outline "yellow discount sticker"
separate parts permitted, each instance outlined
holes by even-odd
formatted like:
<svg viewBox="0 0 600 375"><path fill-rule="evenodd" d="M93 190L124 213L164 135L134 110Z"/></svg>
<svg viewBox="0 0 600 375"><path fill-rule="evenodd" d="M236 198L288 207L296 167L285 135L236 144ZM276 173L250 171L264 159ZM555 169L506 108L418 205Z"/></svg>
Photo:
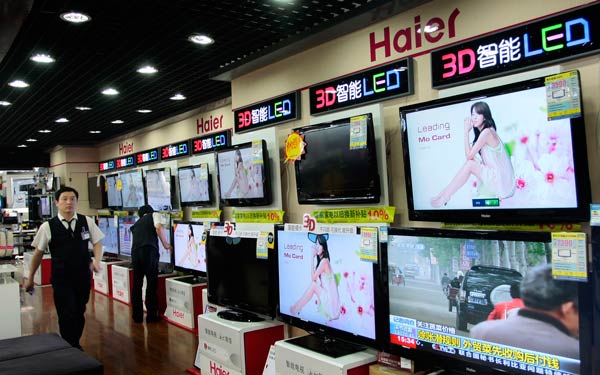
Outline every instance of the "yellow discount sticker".
<svg viewBox="0 0 600 375"><path fill-rule="evenodd" d="M236 223L283 223L284 211L282 210L267 210L245 211L240 211L236 210L233 215Z"/></svg>
<svg viewBox="0 0 600 375"><path fill-rule="evenodd" d="M323 209L314 210L311 215L320 223L328 223L332 224L337 223L391 223L394 221L395 207L391 206L384 207L371 207L349 208Z"/></svg>
<svg viewBox="0 0 600 375"><path fill-rule="evenodd" d="M296 132L292 132L287 138L285 144L285 162L292 162L298 160L300 160L301 156L305 151L305 147L304 136L299 134Z"/></svg>

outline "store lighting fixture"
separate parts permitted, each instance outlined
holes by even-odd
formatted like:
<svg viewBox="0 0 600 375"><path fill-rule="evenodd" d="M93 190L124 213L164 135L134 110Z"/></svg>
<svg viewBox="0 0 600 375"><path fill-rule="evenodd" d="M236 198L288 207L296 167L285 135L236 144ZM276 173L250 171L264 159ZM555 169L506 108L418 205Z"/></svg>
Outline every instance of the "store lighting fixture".
<svg viewBox="0 0 600 375"><path fill-rule="evenodd" d="M185 100L186 98L186 97L179 93L175 94L174 96L170 97L170 100Z"/></svg>
<svg viewBox="0 0 600 375"><path fill-rule="evenodd" d="M43 134L49 133L53 132L52 131L48 129L42 129L37 131L40 133L45 133Z"/></svg>
<svg viewBox="0 0 600 375"><path fill-rule="evenodd" d="M93 109L90 107L82 106L78 106L74 108L81 111L87 111Z"/></svg>
<svg viewBox="0 0 600 375"><path fill-rule="evenodd" d="M137 110L136 111L136 112L143 113L150 113L153 111L149 109L139 109Z"/></svg>
<svg viewBox="0 0 600 375"><path fill-rule="evenodd" d="M120 119L112 121L111 122L111 123L116 124L122 124L125 122L122 120L118 120Z"/></svg>
<svg viewBox="0 0 600 375"><path fill-rule="evenodd" d="M13 103L11 103L7 101L0 101L0 105L3 106L8 106L12 104Z"/></svg>
<svg viewBox="0 0 600 375"><path fill-rule="evenodd" d="M8 85L12 87L19 88L24 88L29 86L29 84L21 80L15 80L8 83Z"/></svg>
<svg viewBox="0 0 600 375"><path fill-rule="evenodd" d="M150 65L146 65L142 67L138 69L137 68L137 72L143 74L153 74L158 72L158 70L152 66Z"/></svg>
<svg viewBox="0 0 600 375"><path fill-rule="evenodd" d="M34 54L30 59L35 62L45 64L51 63L55 62L55 59L50 56L51 55L45 54Z"/></svg>
<svg viewBox="0 0 600 375"><path fill-rule="evenodd" d="M188 40L196 44L205 45L209 45L214 43L214 39L206 35L202 34L193 34L188 37Z"/></svg>
<svg viewBox="0 0 600 375"><path fill-rule="evenodd" d="M94 134L99 134L102 132L99 130L90 130L89 133Z"/></svg>
<svg viewBox="0 0 600 375"><path fill-rule="evenodd" d="M102 94L111 96L119 94L119 93L116 89L112 88L107 88L102 91Z"/></svg>
<svg viewBox="0 0 600 375"><path fill-rule="evenodd" d="M25 141L29 142L37 142L37 139L33 138L30 138Z"/></svg>
<svg viewBox="0 0 600 375"><path fill-rule="evenodd" d="M91 17L87 14L81 12L75 11L69 11L71 12L67 12L60 14L60 18L65 21L73 23L83 23L87 22L91 20Z"/></svg>
<svg viewBox="0 0 600 375"><path fill-rule="evenodd" d="M24 148L28 147L28 146L24 144L21 144L16 147L20 148Z"/></svg>
<svg viewBox="0 0 600 375"><path fill-rule="evenodd" d="M66 123L70 121L67 118L63 117L59 118L54 121L57 123Z"/></svg>

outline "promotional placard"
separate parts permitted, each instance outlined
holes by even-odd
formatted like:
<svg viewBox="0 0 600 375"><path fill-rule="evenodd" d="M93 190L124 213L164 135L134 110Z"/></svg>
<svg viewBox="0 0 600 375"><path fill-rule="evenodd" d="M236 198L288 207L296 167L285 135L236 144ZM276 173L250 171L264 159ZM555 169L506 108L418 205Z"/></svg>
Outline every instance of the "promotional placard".
<svg viewBox="0 0 600 375"><path fill-rule="evenodd" d="M215 151L219 149L227 147L231 145L231 132L228 128L227 130L202 136L191 140L192 154L198 154Z"/></svg>
<svg viewBox="0 0 600 375"><path fill-rule="evenodd" d="M161 160L169 160L171 159L190 155L189 141L184 141L178 143L165 146L162 146L160 149Z"/></svg>
<svg viewBox="0 0 600 375"><path fill-rule="evenodd" d="M166 299L167 307L165 311L166 317L170 320L186 327L192 328L195 326L194 317L194 307L192 289L191 284L187 284L177 281L177 278L166 280Z"/></svg>
<svg viewBox="0 0 600 375"><path fill-rule="evenodd" d="M242 132L277 124L299 119L300 113L299 109L298 92L293 92L239 109L234 111L235 123L235 133Z"/></svg>
<svg viewBox="0 0 600 375"><path fill-rule="evenodd" d="M153 149L147 150L140 152L136 153L135 156L136 163L138 166L143 165L150 163L155 162L159 160L159 151L158 147Z"/></svg>

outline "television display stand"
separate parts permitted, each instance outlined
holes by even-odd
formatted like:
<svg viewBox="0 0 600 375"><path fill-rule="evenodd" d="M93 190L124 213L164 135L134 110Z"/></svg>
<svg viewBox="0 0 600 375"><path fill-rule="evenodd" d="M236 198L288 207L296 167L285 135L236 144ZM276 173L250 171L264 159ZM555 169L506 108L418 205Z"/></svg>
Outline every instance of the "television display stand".
<svg viewBox="0 0 600 375"><path fill-rule="evenodd" d="M287 342L324 355L331 357L336 358L359 352L364 350L367 348L362 345L353 343L328 336L316 334L308 334L310 335L301 336L289 339Z"/></svg>
<svg viewBox="0 0 600 375"><path fill-rule="evenodd" d="M219 318L226 320L240 322L261 322L265 320L258 315L243 311L232 309L229 309L218 312L217 314Z"/></svg>

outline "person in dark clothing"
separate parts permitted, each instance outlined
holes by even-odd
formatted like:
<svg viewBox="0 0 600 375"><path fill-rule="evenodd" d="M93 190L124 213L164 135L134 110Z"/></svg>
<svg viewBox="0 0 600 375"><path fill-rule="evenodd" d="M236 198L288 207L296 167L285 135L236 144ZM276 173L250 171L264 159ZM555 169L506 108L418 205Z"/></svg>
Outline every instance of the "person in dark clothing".
<svg viewBox="0 0 600 375"><path fill-rule="evenodd" d="M133 235L132 248L133 281L132 294L132 319L137 323L143 322L143 313L142 290L144 277L146 277L146 297L145 301L147 313L146 322L153 322L159 320L157 287L158 283L158 274L159 252L158 241L159 238L165 249L172 250L171 245L167 241L164 232L161 214L155 213L152 207L148 205L140 206L138 211L139 219L130 229Z"/></svg>
<svg viewBox="0 0 600 375"><path fill-rule="evenodd" d="M74 347L82 349L79 342L85 325L85 319L84 315L89 298L91 286L91 271L98 272L100 268L100 261L102 254L102 246L101 241L104 235L93 220L87 216L76 214L79 193L71 187L62 187L55 193L56 205L58 209L58 215L43 223L38 230L32 244L35 249L30 265L28 278L24 282L24 288L30 292L34 289L33 278L41 263L45 250L50 249L52 273L51 278L55 306L57 311L60 335L70 344ZM89 243L93 244L94 260L90 258Z"/></svg>

